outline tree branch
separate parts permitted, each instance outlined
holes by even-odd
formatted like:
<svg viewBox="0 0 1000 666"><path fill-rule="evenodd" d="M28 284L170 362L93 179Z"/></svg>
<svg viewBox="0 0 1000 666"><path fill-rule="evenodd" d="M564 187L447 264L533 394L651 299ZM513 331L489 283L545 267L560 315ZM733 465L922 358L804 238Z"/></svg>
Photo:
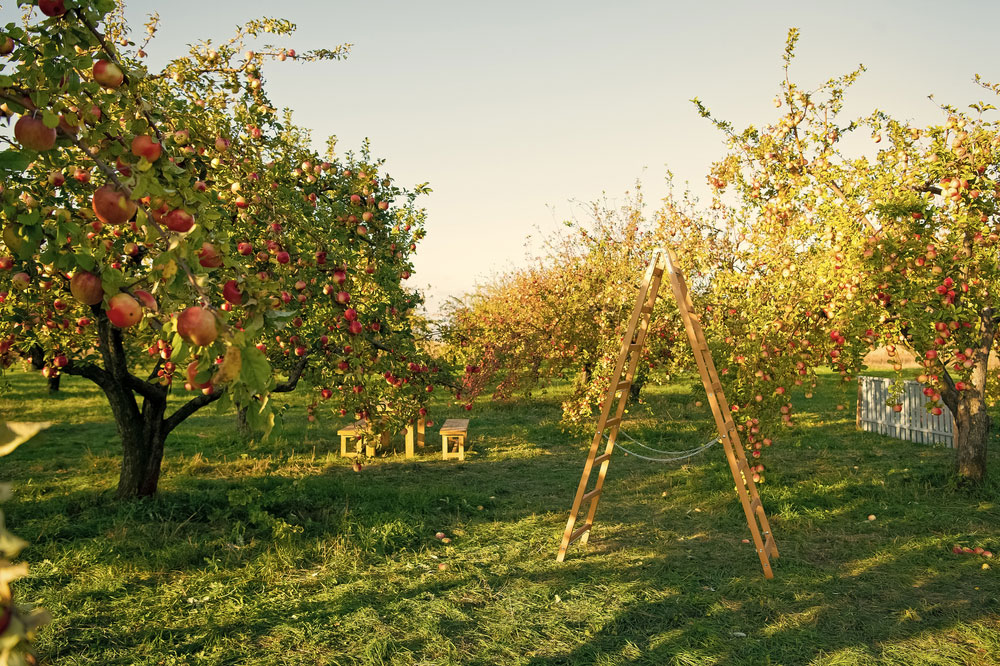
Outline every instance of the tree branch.
<svg viewBox="0 0 1000 666"><path fill-rule="evenodd" d="M113 385L114 381L110 374L105 370L93 364L74 361L71 360L68 365L59 370L64 374L79 376L88 379L103 388Z"/></svg>
<svg viewBox="0 0 1000 666"><path fill-rule="evenodd" d="M846 203L850 203L850 201L838 184L834 181L830 181L829 185L835 194ZM874 232L878 231L868 218L863 212L860 216L862 221L867 225L870 231Z"/></svg>
<svg viewBox="0 0 1000 666"><path fill-rule="evenodd" d="M291 374L286 382L277 385L272 392L277 393L290 392L294 390L308 362L308 355L303 355L293 369Z"/></svg>
<svg viewBox="0 0 1000 666"><path fill-rule="evenodd" d="M187 418L203 407L216 401L224 395L225 389L207 394L202 394L190 400L179 408L168 418L164 420L164 435L168 434Z"/></svg>
<svg viewBox="0 0 1000 666"><path fill-rule="evenodd" d="M80 21L94 36L109 60L119 67L123 73L124 82L128 86L130 78L127 69L107 43L103 36L86 18L82 10L78 8L73 11ZM163 137L159 129L147 111L143 107L142 101L137 92L133 91L135 99L138 107L156 136L159 143L163 143Z"/></svg>
<svg viewBox="0 0 1000 666"><path fill-rule="evenodd" d="M132 390L146 399L165 399L166 395L166 388L159 385L150 383L129 373L126 380L127 386Z"/></svg>
<svg viewBox="0 0 1000 666"><path fill-rule="evenodd" d="M162 354L158 359L155 365L146 381L151 382L155 379L158 375L159 370L163 368L164 360Z"/></svg>

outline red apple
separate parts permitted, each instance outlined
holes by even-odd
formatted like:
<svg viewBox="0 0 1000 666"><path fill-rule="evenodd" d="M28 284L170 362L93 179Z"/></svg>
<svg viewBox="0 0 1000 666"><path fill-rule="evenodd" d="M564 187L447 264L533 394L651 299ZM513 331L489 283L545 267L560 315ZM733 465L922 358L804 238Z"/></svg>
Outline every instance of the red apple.
<svg viewBox="0 0 1000 666"><path fill-rule="evenodd" d="M101 59L94 64L93 71L94 80L104 87L113 89L120 87L124 80L124 76L122 71L117 65L106 60Z"/></svg>
<svg viewBox="0 0 1000 666"><path fill-rule="evenodd" d="M244 295L239 289L236 280L228 280L223 287L223 296L226 301L235 305L240 305L243 303Z"/></svg>
<svg viewBox="0 0 1000 666"><path fill-rule="evenodd" d="M223 259L214 246L210 243L205 242L197 253L199 259L199 263L202 267L211 268L217 268L223 265Z"/></svg>
<svg viewBox="0 0 1000 666"><path fill-rule="evenodd" d="M357 318L357 312L352 308L347 308L344 312L343 316L345 320L350 321L355 321Z"/></svg>
<svg viewBox="0 0 1000 666"><path fill-rule="evenodd" d="M64 4L64 0L38 0L38 6L40 11L48 17L62 17L66 12Z"/></svg>
<svg viewBox="0 0 1000 666"><path fill-rule="evenodd" d="M27 289L31 282L30 276L24 272L19 272L12 276L11 281L13 287L22 290Z"/></svg>
<svg viewBox="0 0 1000 666"><path fill-rule="evenodd" d="M137 157L144 158L150 162L154 162L162 155L162 145L150 136L144 135L139 135L132 140L131 147L131 153Z"/></svg>
<svg viewBox="0 0 1000 666"><path fill-rule="evenodd" d="M244 256L247 256L253 253L253 249L251 244L246 242L241 242L237 244L237 249L240 254Z"/></svg>
<svg viewBox="0 0 1000 666"><path fill-rule="evenodd" d="M346 272L342 270L337 270L333 272L333 280L338 284L342 284L347 280Z"/></svg>
<svg viewBox="0 0 1000 666"><path fill-rule="evenodd" d="M60 187L64 184L66 179L62 171L54 170L50 172L48 178L48 182L55 187Z"/></svg>
<svg viewBox="0 0 1000 666"><path fill-rule="evenodd" d="M15 138L27 149L41 152L50 150L54 147L57 134L55 128L50 128L46 126L40 117L24 115L16 123L14 129Z"/></svg>
<svg viewBox="0 0 1000 666"><path fill-rule="evenodd" d="M142 316L141 308L138 302L130 295L125 293L118 293L109 300L109 306L107 310L107 315L112 324L120 328L127 328L133 326L139 322Z"/></svg>
<svg viewBox="0 0 1000 666"><path fill-rule="evenodd" d="M86 305L95 305L99 303L103 300L104 295L101 278L97 275L86 271L79 271L70 279L70 289L72 294L77 300Z"/></svg>
<svg viewBox="0 0 1000 666"><path fill-rule="evenodd" d="M345 291L339 291L335 297L337 302L341 304L347 304L350 300L350 294Z"/></svg>
<svg viewBox="0 0 1000 666"><path fill-rule="evenodd" d="M14 40L7 35L0 43L0 55L6 56L13 52L15 45Z"/></svg>
<svg viewBox="0 0 1000 666"><path fill-rule="evenodd" d="M122 192L118 190L111 184L106 184L94 192L92 205L93 209L99 220L106 224L119 225L129 220L135 213L137 209L137 204L131 200Z"/></svg>
<svg viewBox="0 0 1000 666"><path fill-rule="evenodd" d="M194 225L195 221L193 215L181 209L175 209L167 213L163 218L163 223L169 230L180 233L184 233L190 230Z"/></svg>
<svg viewBox="0 0 1000 666"><path fill-rule="evenodd" d="M143 307L154 312L158 312L158 304L154 296L147 291L137 289L132 292L135 297L140 301Z"/></svg>
<svg viewBox="0 0 1000 666"><path fill-rule="evenodd" d="M279 263L284 264L288 264L290 260L290 254L286 251L279 251L276 255L276 259Z"/></svg>
<svg viewBox="0 0 1000 666"><path fill-rule="evenodd" d="M195 379L198 373L198 361L192 361L188 366L186 371L188 382L191 385L192 389L204 389L211 386L211 379L203 383L198 383Z"/></svg>
<svg viewBox="0 0 1000 666"><path fill-rule="evenodd" d="M192 306L184 310L177 318L177 333L185 340L199 346L206 346L214 342L218 335L216 319L210 311L198 306Z"/></svg>
<svg viewBox="0 0 1000 666"><path fill-rule="evenodd" d="M358 321L354 321L350 323L348 328L349 332L353 335L359 335L363 330L363 325Z"/></svg>

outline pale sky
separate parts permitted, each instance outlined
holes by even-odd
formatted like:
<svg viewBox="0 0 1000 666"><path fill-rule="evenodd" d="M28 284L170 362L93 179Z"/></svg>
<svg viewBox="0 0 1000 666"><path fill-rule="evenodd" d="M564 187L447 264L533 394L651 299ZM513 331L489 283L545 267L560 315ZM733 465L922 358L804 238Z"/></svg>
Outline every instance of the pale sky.
<svg viewBox="0 0 1000 666"><path fill-rule="evenodd" d="M282 45L301 51L348 42L355 44L347 61L320 64L276 63L264 70L269 94L277 106L293 108L297 123L313 130L318 150L327 135L336 134L344 151L370 138L374 154L387 158L387 170L403 185L429 181L435 192L422 200L429 212L428 235L418 248L413 284L425 287L432 312L444 297L470 290L475 284L524 261L524 239L538 227L551 230L572 213L571 200L588 201L602 196L618 197L641 177L652 209L663 194L666 168L700 192L710 163L724 153L721 137L687 100L698 95L717 114L742 126L775 118L772 102L781 76L781 53L789 26L802 31L794 77L809 87L864 63L869 69L848 97L850 109L861 115L878 106L902 118L930 122L940 117L927 95L959 106L987 97L970 81L975 73L1000 82L1000 53L996 40L1000 3L993 0L936 2L885 0L822 2L715 1L711 2L522 2L377 2L229 0L131 0L128 16L139 37L146 14L158 10L163 26L149 53L154 68L181 52L184 44L206 38L223 41L237 23L259 16L287 17L300 27L295 38ZM11 0L3 0L0 18L5 23L20 14Z"/></svg>

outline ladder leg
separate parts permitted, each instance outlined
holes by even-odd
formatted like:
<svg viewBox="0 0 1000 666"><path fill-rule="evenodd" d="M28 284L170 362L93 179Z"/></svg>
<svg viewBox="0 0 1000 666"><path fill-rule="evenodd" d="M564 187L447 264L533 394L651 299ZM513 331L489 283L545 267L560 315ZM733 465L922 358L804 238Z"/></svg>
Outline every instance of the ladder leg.
<svg viewBox="0 0 1000 666"><path fill-rule="evenodd" d="M556 559L563 562L569 545L578 538L584 544L588 540L609 464L619 426L628 398L628 389L632 382L648 330L650 317L665 268L663 252L657 249L651 260L641 284L635 305L624 335L617 363L604 398L596 432L588 454ZM602 460L596 486L592 491L587 491L596 456L609 422L613 423ZM575 529L579 512L585 499L590 501L584 525ZM619 391L614 417L610 419Z"/></svg>
<svg viewBox="0 0 1000 666"><path fill-rule="evenodd" d="M769 557L777 557L777 547L744 453L742 444L712 358L707 345L700 322L693 312L693 305L682 275L676 267L676 257L668 251L670 285L675 297L716 423L746 519L766 578L773 578Z"/></svg>

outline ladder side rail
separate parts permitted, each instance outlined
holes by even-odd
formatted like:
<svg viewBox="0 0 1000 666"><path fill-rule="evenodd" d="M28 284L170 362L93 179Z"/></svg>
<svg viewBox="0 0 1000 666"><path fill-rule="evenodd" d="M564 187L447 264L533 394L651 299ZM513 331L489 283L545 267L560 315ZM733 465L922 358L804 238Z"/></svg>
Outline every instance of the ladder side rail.
<svg viewBox="0 0 1000 666"><path fill-rule="evenodd" d="M557 561L563 561L568 547L572 539L577 518L590 477L593 465L614 401L616 389L629 356L629 349L638 323L643 316L643 309L656 268L661 263L662 250L655 250L640 286L635 305L624 334L620 351L598 421L598 428L591 445L584 467L557 556ZM601 465L602 480L610 460L604 460ZM610 444L605 453L610 453L613 448L613 440L608 439ZM617 435L617 427L612 431Z"/></svg>
<svg viewBox="0 0 1000 666"><path fill-rule="evenodd" d="M692 344L696 349L696 359L700 356L709 373L709 379L713 385L711 389L705 386L710 395L714 394L720 408L721 415L726 423L726 431L719 431L730 435L729 440L737 460L737 467L743 474L751 503L756 500L759 510L754 514L765 534L772 536L772 552L777 558L777 549L773 542L773 535L766 513L762 509L759 492L752 478L752 473L735 423L732 418L730 406L722 390L717 371L700 323L697 317L691 316L694 337ZM679 273L677 277L680 294L678 300L690 316L693 310L693 304L685 281ZM669 255L672 262L676 260L672 251Z"/></svg>
<svg viewBox="0 0 1000 666"><path fill-rule="evenodd" d="M757 514L751 506L751 498L746 486L753 481L742 471L735 449L742 448L735 425L729 414L729 406L724 394L702 332L700 324L693 312L693 305L685 283L676 266L675 256L671 252L669 258L671 264L669 272L672 290L676 299L689 341L692 347L701 378L707 394L740 500L766 578L774 577L768 559L768 553L757 524Z"/></svg>
<svg viewBox="0 0 1000 666"><path fill-rule="evenodd" d="M638 365L648 332L651 315L651 307L644 312L641 319L639 329L636 334L636 342L632 344L637 348L631 358L625 378L631 383ZM586 518L586 525L593 525L598 505L609 465L611 460L606 458L601 465L595 487L596 495L591 499ZM616 424L611 427L605 452L609 454L613 452L619 430L622 417L630 395L629 391L623 391L618 403L615 415ZM649 293L644 306L655 303L662 280L662 270L659 274L654 273L653 281L649 288ZM657 266L662 258L657 253L651 262L651 266ZM581 543L587 543L589 536L589 531L581 537Z"/></svg>

